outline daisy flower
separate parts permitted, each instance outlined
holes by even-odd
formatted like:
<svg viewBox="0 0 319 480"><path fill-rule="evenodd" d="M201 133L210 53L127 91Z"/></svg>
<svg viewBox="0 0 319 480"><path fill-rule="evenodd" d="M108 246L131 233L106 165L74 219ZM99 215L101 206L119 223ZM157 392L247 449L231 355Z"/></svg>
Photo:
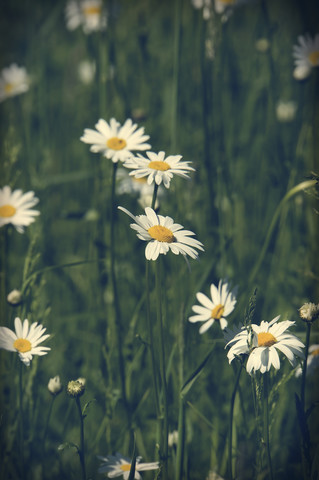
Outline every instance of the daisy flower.
<svg viewBox="0 0 319 480"><path fill-rule="evenodd" d="M153 152L146 152L147 159L140 155L139 153L137 157L133 157L129 159L124 163L124 167L129 168L134 170L129 174L138 179L146 177L148 185L150 185L154 182L159 186L163 181L164 187L169 188L171 179L173 178L174 174L185 178L189 178L187 174L188 171L194 171L194 169L188 165L191 162L181 162L182 155L171 155L165 158L165 152L161 151L157 154Z"/></svg>
<svg viewBox="0 0 319 480"><path fill-rule="evenodd" d="M307 368L306 375L312 376L314 373L318 373L319 371L319 344L314 344L309 347L309 351L307 359ZM296 370L295 375L296 377L300 377L302 373L302 369L299 365Z"/></svg>
<svg viewBox="0 0 319 480"><path fill-rule="evenodd" d="M49 347L38 346L51 335L45 334L46 328L36 322L32 323L30 327L27 319L22 323L19 317L15 317L15 332L6 327L0 327L0 348L18 353L21 361L27 366L29 366L33 355L37 355L42 356L47 354L50 349Z"/></svg>
<svg viewBox="0 0 319 480"><path fill-rule="evenodd" d="M134 124L131 119L127 119L123 126L112 117L109 124L103 119L99 119L98 123L94 127L98 130L86 129L84 131L84 135L79 139L85 143L91 144L90 150L95 153L101 153L107 158L111 159L115 163L126 160L132 156L132 151L138 150L143 151L148 149L152 146L144 142L149 139L149 135L144 135L144 127L138 128L137 124Z"/></svg>
<svg viewBox="0 0 319 480"><path fill-rule="evenodd" d="M126 480L129 478L131 466L131 461L129 458L125 457L119 453L116 453L115 456L111 455L105 457L99 456L97 458L103 462L97 471L100 473L107 473L108 478L113 478L122 476ZM159 468L159 462L145 463L140 463L142 457L137 457L136 461L135 470L135 474L134 478L137 480L141 480L142 477L139 473L140 471L155 470Z"/></svg>
<svg viewBox="0 0 319 480"><path fill-rule="evenodd" d="M107 24L106 12L102 9L102 0L70 0L67 4L65 9L66 21L66 25L69 30L74 30L81 25L85 34L89 34L93 32L105 29Z"/></svg>
<svg viewBox="0 0 319 480"><path fill-rule="evenodd" d="M25 67L19 67L15 64L11 64L10 66L3 69L1 73L0 80L0 102L6 99L20 94L26 92L29 88L29 78L26 71Z"/></svg>
<svg viewBox="0 0 319 480"><path fill-rule="evenodd" d="M301 35L298 37L299 45L295 45L293 48L293 53L295 68L293 75L297 80L302 80L309 76L313 67L319 66L319 34L316 34L314 38L307 34L303 36Z"/></svg>
<svg viewBox="0 0 319 480"><path fill-rule="evenodd" d="M117 207L131 217L136 223L130 224L131 228L137 231L137 235L140 239L148 242L145 251L146 260L156 260L160 254L165 254L170 250L175 254L188 255L195 260L198 256L197 249L204 251L202 243L195 239L190 238L194 233L187 230L183 230L183 226L175 223L171 217L159 215L150 207L145 208L145 215L134 216L126 209L122 207Z"/></svg>
<svg viewBox="0 0 319 480"><path fill-rule="evenodd" d="M16 230L20 233L24 233L24 227L29 225L34 222L35 218L34 217L40 214L40 212L31 208L40 201L34 196L34 192L32 191L24 193L20 189L12 191L9 186L4 186L0 191L0 227L10 223L15 226Z"/></svg>
<svg viewBox="0 0 319 480"><path fill-rule="evenodd" d="M245 328L239 333L229 342L227 343L226 347L231 347L227 355L230 364L236 356L243 354L249 354L246 366L246 369L249 374L255 373L258 369L262 373L269 371L272 364L276 370L280 368L280 360L277 350L283 353L288 359L292 366L296 365L296 357L304 358L302 350L304 344L296 337L287 331L290 326L294 325L294 322L288 320L277 323L280 317L280 314L270 322L262 321L260 325L252 324L251 329Z"/></svg>
<svg viewBox="0 0 319 480"><path fill-rule="evenodd" d="M230 291L228 283L224 280L219 280L218 288L213 284L211 284L210 289L211 299L199 291L196 295L197 299L202 306L194 305L191 309L197 314L188 318L191 323L204 322L200 328L198 333L202 334L208 330L216 321L218 321L222 330L223 330L227 327L228 323L225 318L233 311L236 304L236 298L234 292ZM238 289L234 289L235 292Z"/></svg>

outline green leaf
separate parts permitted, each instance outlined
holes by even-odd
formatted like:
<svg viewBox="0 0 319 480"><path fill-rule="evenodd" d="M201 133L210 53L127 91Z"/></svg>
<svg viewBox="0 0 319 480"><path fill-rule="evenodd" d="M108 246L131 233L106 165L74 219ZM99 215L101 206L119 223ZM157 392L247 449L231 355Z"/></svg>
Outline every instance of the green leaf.
<svg viewBox="0 0 319 480"><path fill-rule="evenodd" d="M182 387L181 391L181 395L185 395L190 389L201 373L209 359L215 347L215 344L213 347L201 363L190 376L187 380Z"/></svg>
<svg viewBox="0 0 319 480"><path fill-rule="evenodd" d="M131 465L130 472L128 479L129 480L134 480L135 476L136 457L136 445L135 432L134 434L134 441L133 452Z"/></svg>

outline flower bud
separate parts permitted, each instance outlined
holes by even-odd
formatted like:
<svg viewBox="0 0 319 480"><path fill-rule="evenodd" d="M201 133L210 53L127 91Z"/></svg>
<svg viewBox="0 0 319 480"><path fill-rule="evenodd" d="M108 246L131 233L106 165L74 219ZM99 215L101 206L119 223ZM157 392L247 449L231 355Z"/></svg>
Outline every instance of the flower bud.
<svg viewBox="0 0 319 480"><path fill-rule="evenodd" d="M299 314L302 320L306 322L312 322L316 320L319 316L319 304L309 303L305 303L299 310Z"/></svg>
<svg viewBox="0 0 319 480"><path fill-rule="evenodd" d="M74 381L69 381L67 387L67 391L68 395L74 398L75 398L79 397L83 395L85 390L85 385L79 381L77 380L72 380Z"/></svg>
<svg viewBox="0 0 319 480"><path fill-rule="evenodd" d="M49 380L48 387L49 392L53 395L55 396L59 394L62 391L63 387L61 383L60 378L59 376L55 376Z"/></svg>
<svg viewBox="0 0 319 480"><path fill-rule="evenodd" d="M15 306L19 305L22 301L22 295L20 291L16 289L14 289L7 295L7 299L8 303L14 306Z"/></svg>

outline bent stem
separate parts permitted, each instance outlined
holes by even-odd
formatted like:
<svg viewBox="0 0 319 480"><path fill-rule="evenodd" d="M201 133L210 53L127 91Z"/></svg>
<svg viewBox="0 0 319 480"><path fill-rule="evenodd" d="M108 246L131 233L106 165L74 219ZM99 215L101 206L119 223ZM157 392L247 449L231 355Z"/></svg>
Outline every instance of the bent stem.
<svg viewBox="0 0 319 480"><path fill-rule="evenodd" d="M268 392L269 387L268 383L269 379L268 376L268 372L266 372L263 376L263 405L264 427L264 439L266 446L267 457L269 476L271 480L273 480L273 474L271 458L270 450L269 431L269 415Z"/></svg>
<svg viewBox="0 0 319 480"><path fill-rule="evenodd" d="M238 389L240 377L242 370L242 363L237 373L234 388L232 393L230 405L229 426L229 435L228 454L229 470L230 480L233 480L232 457L232 445L233 423L233 419L234 407L236 395Z"/></svg>
<svg viewBox="0 0 319 480"><path fill-rule="evenodd" d="M80 460L82 473L82 480L86 480L85 456L84 449L84 419L82 413L81 405L79 396L75 398L77 407L79 413L80 421L80 447L78 450L78 452Z"/></svg>

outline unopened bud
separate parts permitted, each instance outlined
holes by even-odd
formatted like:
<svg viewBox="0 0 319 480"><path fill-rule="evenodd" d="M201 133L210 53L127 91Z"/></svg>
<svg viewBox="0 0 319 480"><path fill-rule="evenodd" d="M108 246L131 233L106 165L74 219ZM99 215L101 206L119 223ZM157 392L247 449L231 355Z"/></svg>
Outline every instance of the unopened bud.
<svg viewBox="0 0 319 480"><path fill-rule="evenodd" d="M14 289L7 295L7 299L8 303L14 306L15 306L19 305L22 301L22 295L20 291L16 289Z"/></svg>
<svg viewBox="0 0 319 480"><path fill-rule="evenodd" d="M69 382L67 386L67 392L71 397L76 398L82 396L85 390L85 388L84 384L83 384L77 380L69 381Z"/></svg>
<svg viewBox="0 0 319 480"><path fill-rule="evenodd" d="M299 313L302 320L306 322L312 322L316 320L319 316L319 304L310 303L306 303L299 309Z"/></svg>
<svg viewBox="0 0 319 480"><path fill-rule="evenodd" d="M61 383L60 378L59 376L55 376L49 380L48 387L49 392L53 395L57 395L62 391L63 387Z"/></svg>

